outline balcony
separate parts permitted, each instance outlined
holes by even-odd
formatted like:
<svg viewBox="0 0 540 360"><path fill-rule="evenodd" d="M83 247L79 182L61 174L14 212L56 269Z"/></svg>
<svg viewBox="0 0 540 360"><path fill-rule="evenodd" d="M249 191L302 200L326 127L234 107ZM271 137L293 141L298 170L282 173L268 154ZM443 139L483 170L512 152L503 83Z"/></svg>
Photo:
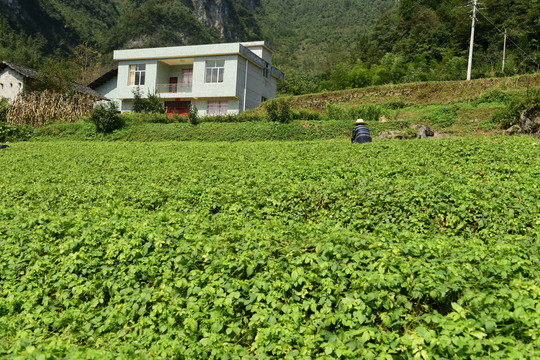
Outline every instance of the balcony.
<svg viewBox="0 0 540 360"><path fill-rule="evenodd" d="M192 91L192 87L190 86L181 86L178 84L157 84L156 86L156 90L155 90L157 94L182 94L191 93Z"/></svg>

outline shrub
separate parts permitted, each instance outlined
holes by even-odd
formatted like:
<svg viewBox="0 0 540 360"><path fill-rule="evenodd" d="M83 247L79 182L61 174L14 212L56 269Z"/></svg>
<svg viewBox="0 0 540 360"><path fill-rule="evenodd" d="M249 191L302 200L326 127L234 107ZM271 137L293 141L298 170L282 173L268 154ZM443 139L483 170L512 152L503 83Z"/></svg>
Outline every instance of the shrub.
<svg viewBox="0 0 540 360"><path fill-rule="evenodd" d="M13 141L22 140L22 141L30 139L34 133L33 127L29 125L12 125L5 122L0 121L0 142Z"/></svg>
<svg viewBox="0 0 540 360"><path fill-rule="evenodd" d="M488 103L506 103L512 100L513 96L510 94L501 90L497 89L491 89L482 93L478 99L473 102L473 104Z"/></svg>
<svg viewBox="0 0 540 360"><path fill-rule="evenodd" d="M404 101L400 100L392 100L394 101L389 101L382 104L383 107L388 109L395 110L402 109L406 107L406 105Z"/></svg>
<svg viewBox="0 0 540 360"><path fill-rule="evenodd" d="M288 123L292 120L292 112L290 106L288 102L281 98L280 99L268 101L265 105L268 119L273 122Z"/></svg>
<svg viewBox="0 0 540 360"><path fill-rule="evenodd" d="M165 124L179 122L177 117L169 117L165 114L159 113L150 113L144 116L144 118L146 122L153 123L160 123Z"/></svg>
<svg viewBox="0 0 540 360"><path fill-rule="evenodd" d="M247 112L242 112L244 113L237 114L235 117L236 122L252 122L261 121L265 120L263 115Z"/></svg>
<svg viewBox="0 0 540 360"><path fill-rule="evenodd" d="M540 107L540 91L533 91L528 97L524 98L515 98L509 101L509 103L503 108L494 114L489 120L490 123L496 124L500 124L501 128L506 129L510 127L518 122L521 114L525 110L529 110L535 107Z"/></svg>
<svg viewBox="0 0 540 360"><path fill-rule="evenodd" d="M379 105L371 104L367 104L354 108L349 109L349 118L356 119L361 118L367 121L379 121L379 119L383 113L383 108Z"/></svg>
<svg viewBox="0 0 540 360"><path fill-rule="evenodd" d="M107 102L109 103L100 104L95 107L90 114L89 121L95 125L97 132L105 133L109 133L115 130L119 129L123 127L125 123L123 118L118 114L118 109L115 102Z"/></svg>
<svg viewBox="0 0 540 360"><path fill-rule="evenodd" d="M423 119L429 121L433 124L442 127L448 127L454 124L457 116L456 111L457 113L457 106L441 106L433 110L424 116Z"/></svg>
<svg viewBox="0 0 540 360"><path fill-rule="evenodd" d="M323 116L319 113L314 111L304 110L300 110L298 111L294 111L292 114L292 119L295 120L322 120Z"/></svg>
<svg viewBox="0 0 540 360"><path fill-rule="evenodd" d="M198 125L200 121L199 120L198 114L198 110L195 104L190 104L189 108L188 115L189 122L193 125Z"/></svg>
<svg viewBox="0 0 540 360"><path fill-rule="evenodd" d="M7 122L7 116L9 108L9 103L7 98L0 98L0 122Z"/></svg>
<svg viewBox="0 0 540 360"><path fill-rule="evenodd" d="M146 98L143 98L139 87L132 91L134 95L133 106L132 110L137 113L145 113L149 114L154 113L164 113L165 109L163 104L160 98L157 94L152 94L148 93Z"/></svg>
<svg viewBox="0 0 540 360"><path fill-rule="evenodd" d="M358 118L361 118L367 121L378 121L382 114L389 116L390 118L390 111L385 111L380 105L372 104L367 104L352 108L344 108L331 104L327 104L326 111L326 118L332 120L354 120Z"/></svg>
<svg viewBox="0 0 540 360"><path fill-rule="evenodd" d="M349 115L347 111L343 108L336 105L331 104L327 104L326 106L325 113L326 118L330 120L344 120L349 119Z"/></svg>

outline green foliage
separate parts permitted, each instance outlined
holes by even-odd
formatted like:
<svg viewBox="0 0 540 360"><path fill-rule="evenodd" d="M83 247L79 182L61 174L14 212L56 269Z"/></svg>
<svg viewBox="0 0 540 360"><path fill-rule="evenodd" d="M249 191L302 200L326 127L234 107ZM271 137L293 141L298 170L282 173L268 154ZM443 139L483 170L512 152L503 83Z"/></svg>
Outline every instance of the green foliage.
<svg viewBox="0 0 540 360"><path fill-rule="evenodd" d="M165 359L257 358L282 359L369 359L385 353L390 358L456 359L460 358L539 359L538 341L540 330L539 298L540 257L538 211L538 152L530 137L494 137L429 141L374 142L370 147L352 147L348 141L225 143L207 143L39 142L13 144L9 152L0 152L0 275L3 281L0 290L0 358ZM260 122L248 125L286 128L292 124Z"/></svg>
<svg viewBox="0 0 540 360"><path fill-rule="evenodd" d="M0 98L0 122L7 122L7 117L9 109L9 99L1 97Z"/></svg>
<svg viewBox="0 0 540 360"><path fill-rule="evenodd" d="M286 43L296 36L295 46L278 47L277 62L288 76L279 90L282 94L304 94L317 91L330 91L376 85L429 81L465 80L471 23L463 22L470 9L460 0L438 1L410 1L393 2L399 5L369 2L372 11L386 11L364 21L359 21L360 25L371 24L368 30L360 31L358 36L346 36L342 34L355 26L341 26L339 31L332 27L335 35L340 34L342 39L319 39L310 46L303 45L300 51L296 45L303 42L296 38L304 29L296 25L297 32L280 40ZM525 0L513 0L505 2L498 0L487 0L482 5L479 26L482 36L475 41L473 78L496 77L537 72L540 61L538 42L540 30L537 20L540 13L540 2ZM502 42L500 31L503 27L509 29L509 37L516 46L507 47L506 70L502 71L500 47ZM342 7L333 5L332 13L340 17L339 23L343 24L353 12ZM309 6L307 1L298 1L302 4L290 5L286 17L294 17L304 19L304 13L295 13L295 9ZM265 7L269 8L281 5L284 0L271 0ZM321 27L325 20L316 19L304 27L314 26ZM280 62L279 53L288 53L288 59ZM317 16L332 18L327 11L321 11ZM317 8L327 5L324 1L312 7ZM354 10L361 9L367 2L361 2ZM356 39L356 44L348 44L349 39ZM277 19L268 19L274 26ZM321 29L317 34L323 33L326 29ZM288 18L287 23L296 22Z"/></svg>
<svg viewBox="0 0 540 360"><path fill-rule="evenodd" d="M37 77L31 84L34 91L42 92L47 90L57 93L73 94L77 91L73 87L73 83L75 83L79 75L79 69L74 62L56 57L48 58L44 63L40 65Z"/></svg>
<svg viewBox="0 0 540 360"><path fill-rule="evenodd" d="M511 98L505 106L491 117L489 121L490 123L500 125L502 129L506 129L517 123L520 118L520 116L523 111L530 110L534 108L540 108L540 91L532 91L525 97L520 97L518 96Z"/></svg>
<svg viewBox="0 0 540 360"><path fill-rule="evenodd" d="M140 87L136 87L133 91L134 96L132 109L134 113L157 114L161 114L165 112L165 109L163 103L158 95L154 93L148 93L146 97L143 97Z"/></svg>
<svg viewBox="0 0 540 360"><path fill-rule="evenodd" d="M293 1L283 0L260 1L260 5L255 14L265 39L277 50L272 63L285 72L287 81L282 90L286 94L313 93L313 74L319 74L335 69L337 64L342 63L348 60L348 49L353 46L360 34L366 33L381 15L387 10L396 6L394 0L367 1L363 0L322 0L318 1L302 0Z"/></svg>
<svg viewBox="0 0 540 360"><path fill-rule="evenodd" d="M458 108L456 105L445 106L441 105L442 106L438 106L425 115L424 116L424 120L428 120L433 124L444 128L453 125L456 120L457 116L456 112Z"/></svg>
<svg viewBox="0 0 540 360"><path fill-rule="evenodd" d="M481 94L479 98L474 101L475 104L488 103L507 103L512 100L514 96L508 92L503 91L499 89L489 89Z"/></svg>
<svg viewBox="0 0 540 360"><path fill-rule="evenodd" d="M393 101L388 101L382 104L383 107L388 109L395 110L401 109L406 107L406 105L404 101L400 100L391 100Z"/></svg>
<svg viewBox="0 0 540 360"><path fill-rule="evenodd" d="M30 125L12 125L2 121L0 121L0 142L13 141L22 141L29 140L34 134L34 128Z"/></svg>
<svg viewBox="0 0 540 360"><path fill-rule="evenodd" d="M125 124L124 120L118 113L118 109L116 103L112 102L108 102L104 104L98 104L92 111L89 117L89 121L95 125L97 132L102 133L109 133L122 128Z"/></svg>
<svg viewBox="0 0 540 360"><path fill-rule="evenodd" d="M288 123L292 121L292 111L289 103L283 98L273 99L265 103L266 114L269 121L273 122Z"/></svg>
<svg viewBox="0 0 540 360"><path fill-rule="evenodd" d="M323 115L317 112L308 110L301 110L297 111L293 111L292 115L292 119L295 120L321 120L323 119Z"/></svg>
<svg viewBox="0 0 540 360"><path fill-rule="evenodd" d="M379 120L383 114L388 118L392 118L392 111L380 105L374 104L367 104L355 107L346 108L328 103L326 107L325 116L328 119L338 119L343 120L347 119L354 120L361 118L367 121L379 121Z"/></svg>
<svg viewBox="0 0 540 360"><path fill-rule="evenodd" d="M198 110L195 104L191 103L188 110L188 119L190 123L190 124L195 126L199 124L200 123L198 114Z"/></svg>

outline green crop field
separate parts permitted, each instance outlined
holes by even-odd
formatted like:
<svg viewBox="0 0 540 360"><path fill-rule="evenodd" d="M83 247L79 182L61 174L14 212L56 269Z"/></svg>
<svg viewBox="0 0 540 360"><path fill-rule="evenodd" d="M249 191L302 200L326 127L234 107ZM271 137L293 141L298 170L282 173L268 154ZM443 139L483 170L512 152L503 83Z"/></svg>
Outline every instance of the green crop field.
<svg viewBox="0 0 540 360"><path fill-rule="evenodd" d="M138 143L116 142L18 142L0 153L0 358L11 359L315 359L540 359L540 148L530 136L429 140L383 141L353 146L347 141L220 143L171 142Z"/></svg>

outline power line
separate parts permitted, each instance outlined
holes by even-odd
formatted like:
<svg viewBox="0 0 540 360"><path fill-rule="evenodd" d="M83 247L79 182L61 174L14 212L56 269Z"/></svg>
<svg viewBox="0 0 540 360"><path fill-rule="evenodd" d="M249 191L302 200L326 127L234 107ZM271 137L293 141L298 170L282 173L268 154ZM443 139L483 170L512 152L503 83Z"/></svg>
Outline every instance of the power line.
<svg viewBox="0 0 540 360"><path fill-rule="evenodd" d="M540 68L540 63L536 63L536 60L534 60L532 55L529 54L518 45L511 37L507 36L507 39L517 48L525 55L525 61L529 58L534 61L536 65ZM501 34L505 33L506 29L503 31L496 25L485 15L481 12L483 11L478 10L478 13L487 21Z"/></svg>

